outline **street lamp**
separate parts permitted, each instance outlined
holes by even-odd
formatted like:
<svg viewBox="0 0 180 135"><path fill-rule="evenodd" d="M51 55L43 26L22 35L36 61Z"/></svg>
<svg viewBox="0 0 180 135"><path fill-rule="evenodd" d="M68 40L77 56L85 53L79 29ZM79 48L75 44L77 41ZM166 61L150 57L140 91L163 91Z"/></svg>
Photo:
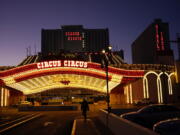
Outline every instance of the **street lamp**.
<svg viewBox="0 0 180 135"><path fill-rule="evenodd" d="M112 46L108 46L109 51L111 52L112 48Z"/></svg>
<svg viewBox="0 0 180 135"><path fill-rule="evenodd" d="M108 68L109 62L107 58L105 57L106 53L109 55L111 53L112 47L113 46L109 46L107 51L104 49L102 51L103 56L102 57L102 64L101 65L103 69L105 67L106 76L106 80L107 92L107 100L106 98L107 102L107 108L108 114L109 114L111 110L110 103L109 89L108 78Z"/></svg>

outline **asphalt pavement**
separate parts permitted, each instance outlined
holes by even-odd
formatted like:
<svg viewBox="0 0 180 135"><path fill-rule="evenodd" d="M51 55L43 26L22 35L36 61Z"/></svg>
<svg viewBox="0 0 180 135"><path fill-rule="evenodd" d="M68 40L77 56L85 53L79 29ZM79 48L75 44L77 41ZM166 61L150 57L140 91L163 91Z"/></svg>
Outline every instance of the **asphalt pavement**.
<svg viewBox="0 0 180 135"><path fill-rule="evenodd" d="M13 128L1 134L2 135L71 135L74 120L76 119L81 121L83 118L80 110L76 111L41 111L37 112L43 114L39 117ZM90 110L88 113L88 118L90 122L90 129L96 131L100 134L97 135L112 135L112 134L98 119L98 109L101 108L93 105L90 105ZM24 111L26 112L20 112L16 110L18 109L8 108L1 108L0 112L0 116L1 120L6 119L7 120L3 122L5 122L9 120L16 119L21 116L28 115L33 113L35 112ZM80 126L80 130L85 132L85 133L89 132L83 127L89 128L89 124L81 122Z"/></svg>

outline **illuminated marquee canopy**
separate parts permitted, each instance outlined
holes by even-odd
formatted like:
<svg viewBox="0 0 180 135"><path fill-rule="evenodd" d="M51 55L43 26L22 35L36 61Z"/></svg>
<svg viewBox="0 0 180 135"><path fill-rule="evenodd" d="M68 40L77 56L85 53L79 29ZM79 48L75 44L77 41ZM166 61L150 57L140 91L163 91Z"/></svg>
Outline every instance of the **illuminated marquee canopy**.
<svg viewBox="0 0 180 135"><path fill-rule="evenodd" d="M81 61L67 60L55 60L53 61L48 61L36 63L14 68L9 70L3 71L0 72L0 82L5 85L21 91L25 94L30 94L56 88L80 88L93 90L106 93L106 76L105 69L101 68L100 64L88 62ZM120 69L112 67L109 67L109 74L108 78L109 82L109 89L110 91L122 82L123 78L126 77L132 78L143 77L145 71L141 70L128 70Z"/></svg>

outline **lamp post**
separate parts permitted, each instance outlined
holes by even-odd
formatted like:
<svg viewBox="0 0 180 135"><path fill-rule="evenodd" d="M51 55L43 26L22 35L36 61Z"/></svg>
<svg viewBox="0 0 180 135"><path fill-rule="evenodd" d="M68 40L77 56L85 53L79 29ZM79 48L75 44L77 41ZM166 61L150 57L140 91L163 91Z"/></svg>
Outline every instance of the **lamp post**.
<svg viewBox="0 0 180 135"><path fill-rule="evenodd" d="M166 79L166 74L165 73L167 69L167 65L163 64L161 66L161 71L163 76L162 77L163 84L162 87L163 88L162 95L162 100L163 98L162 102L166 104L167 104L167 95L166 97L167 89L168 85ZM161 84L162 84L162 83L161 82ZM166 96L163 96L164 95Z"/></svg>
<svg viewBox="0 0 180 135"><path fill-rule="evenodd" d="M110 102L109 89L109 85L108 81L109 83L108 76L108 67L109 63L107 62L109 62L107 58L105 57L106 53L109 55L111 52L112 47L110 46L109 45L107 52L106 52L107 51L103 49L102 52L103 55L102 60L102 64L101 65L103 69L105 66L106 78L106 82L107 94L106 92L107 96L106 98L108 99L106 99L107 103L107 112L108 110L107 119L107 127L108 125L108 118L109 114L111 111Z"/></svg>

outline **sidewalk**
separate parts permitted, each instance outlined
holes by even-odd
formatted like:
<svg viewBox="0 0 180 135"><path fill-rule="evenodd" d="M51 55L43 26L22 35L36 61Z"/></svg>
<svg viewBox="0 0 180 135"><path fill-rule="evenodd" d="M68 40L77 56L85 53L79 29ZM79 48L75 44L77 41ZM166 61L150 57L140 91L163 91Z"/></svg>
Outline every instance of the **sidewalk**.
<svg viewBox="0 0 180 135"><path fill-rule="evenodd" d="M87 120L88 121L84 122L84 117L82 115L78 117L75 118L72 130L72 134L70 135L113 135L109 128L100 121L98 117L99 117L99 113L98 113L100 108L104 108L107 106L91 105L90 103L90 111L88 111L87 116Z"/></svg>
<svg viewBox="0 0 180 135"><path fill-rule="evenodd" d="M91 119L87 119L86 121L83 119L76 119L75 121L74 119L73 130L71 135L101 135L95 126L92 120Z"/></svg>
<svg viewBox="0 0 180 135"><path fill-rule="evenodd" d="M85 122L84 119L82 117L75 119L73 125L72 132L71 132L72 134L70 135L113 135L111 131L102 123L101 122L96 116L94 116L96 117L93 116L89 117Z"/></svg>

